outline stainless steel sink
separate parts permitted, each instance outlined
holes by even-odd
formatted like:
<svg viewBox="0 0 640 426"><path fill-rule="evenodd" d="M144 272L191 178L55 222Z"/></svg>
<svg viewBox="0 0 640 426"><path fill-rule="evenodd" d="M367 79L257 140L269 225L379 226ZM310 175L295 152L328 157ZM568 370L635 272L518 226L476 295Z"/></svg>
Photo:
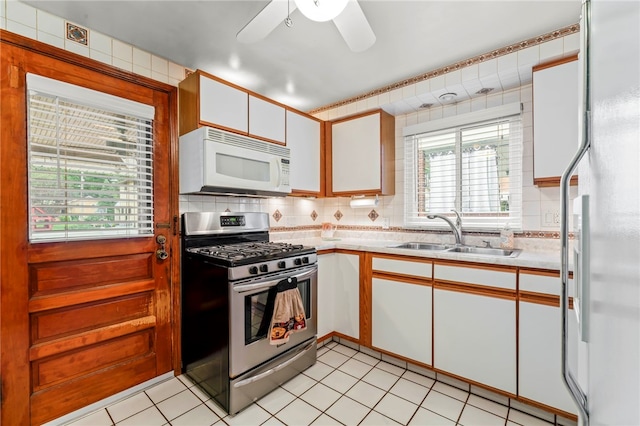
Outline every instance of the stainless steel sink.
<svg viewBox="0 0 640 426"><path fill-rule="evenodd" d="M478 255L482 255L502 257L515 257L520 254L521 250L517 249L503 249L486 247L464 246L457 246L453 247L449 245L424 243L418 242L408 242L402 244L390 246L390 247L395 248L417 250L447 251L453 253L460 253Z"/></svg>
<svg viewBox="0 0 640 426"><path fill-rule="evenodd" d="M448 250L449 252L464 253L480 255L496 256L505 257L515 257L520 254L521 250L515 249L504 249L484 247L458 246Z"/></svg>
<svg viewBox="0 0 640 426"><path fill-rule="evenodd" d="M405 249L422 250L448 250L451 246L440 244L435 244L415 242L408 242L399 245L395 245L390 247L397 248Z"/></svg>

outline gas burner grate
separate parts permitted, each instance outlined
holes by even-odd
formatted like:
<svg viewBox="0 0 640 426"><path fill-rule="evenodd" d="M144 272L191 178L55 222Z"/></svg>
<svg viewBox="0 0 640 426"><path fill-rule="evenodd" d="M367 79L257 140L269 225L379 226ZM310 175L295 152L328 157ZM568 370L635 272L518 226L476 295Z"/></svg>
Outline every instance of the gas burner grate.
<svg viewBox="0 0 640 426"><path fill-rule="evenodd" d="M222 245L192 248L187 250L192 252L208 256L209 257L233 261L252 259L260 260L261 258L272 257L284 254L288 255L295 254L304 250L304 245L286 243L268 242L246 242L226 245Z"/></svg>

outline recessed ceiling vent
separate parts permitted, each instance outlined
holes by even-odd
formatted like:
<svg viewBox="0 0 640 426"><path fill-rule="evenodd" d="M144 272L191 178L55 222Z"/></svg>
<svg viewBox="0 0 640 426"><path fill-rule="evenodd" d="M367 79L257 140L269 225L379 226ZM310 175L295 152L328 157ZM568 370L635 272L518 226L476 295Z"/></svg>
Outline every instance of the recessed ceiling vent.
<svg viewBox="0 0 640 426"><path fill-rule="evenodd" d="M493 88L482 88L482 89L476 92L476 94L486 94L495 89Z"/></svg>
<svg viewBox="0 0 640 426"><path fill-rule="evenodd" d="M433 104L431 103L424 103L420 105L419 104L419 109L427 109L433 106Z"/></svg>
<svg viewBox="0 0 640 426"><path fill-rule="evenodd" d="M447 92L449 93L445 93L439 96L439 99L444 102L449 102L455 100L457 96L457 93L451 92Z"/></svg>

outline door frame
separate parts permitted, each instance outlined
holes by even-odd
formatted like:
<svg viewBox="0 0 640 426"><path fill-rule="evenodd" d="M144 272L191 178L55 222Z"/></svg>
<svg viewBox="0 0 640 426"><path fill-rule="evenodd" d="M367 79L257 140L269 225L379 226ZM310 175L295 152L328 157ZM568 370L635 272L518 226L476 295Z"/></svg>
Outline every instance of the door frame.
<svg viewBox="0 0 640 426"><path fill-rule="evenodd" d="M11 211L28 201L26 192L17 197L11 198L9 191L1 189L6 185L23 184L26 190L24 173L12 166L11 154L26 155L18 152L21 147L6 149L6 140L18 137L26 138L26 123L12 122L5 118L9 114L3 114L0 132L2 138L0 178L0 198L2 206L0 212L0 323L0 403L5 409L0 410L0 423L11 424L30 424L30 385L29 350L29 330L24 316L28 316L26 289L11 283L26 283L29 275L19 267L16 275L11 265L18 261L26 262L28 247L23 244L16 248L14 241L26 241L26 236L14 237L23 231L16 226ZM169 257L170 312L171 338L171 363L175 376L181 373L180 345L180 321L179 309L180 295L179 223L178 176L177 87L113 67L109 65L0 29L0 49L10 46L20 49L15 62L23 65L24 55L31 53L41 55L63 63L82 68L146 88L167 97L168 103L169 152L168 177L169 204L168 208L170 221L163 233L168 237L167 245L173 254ZM20 82L20 65L12 65L11 69L0 72L3 87L16 87ZM9 97L1 102L3 107L21 107L17 99ZM7 310L7 300L23 300L25 306L13 306ZM7 339L8 331L12 339Z"/></svg>

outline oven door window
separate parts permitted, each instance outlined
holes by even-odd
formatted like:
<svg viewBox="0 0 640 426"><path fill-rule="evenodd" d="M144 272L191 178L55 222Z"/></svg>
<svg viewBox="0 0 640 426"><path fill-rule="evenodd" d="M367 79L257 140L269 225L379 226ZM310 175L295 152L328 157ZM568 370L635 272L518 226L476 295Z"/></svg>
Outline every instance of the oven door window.
<svg viewBox="0 0 640 426"><path fill-rule="evenodd" d="M245 296L245 344L249 344L267 337L273 313L274 301L277 292L275 286L262 292ZM311 281L309 279L298 282L298 288L300 292L305 311L306 318L310 320L311 314Z"/></svg>

